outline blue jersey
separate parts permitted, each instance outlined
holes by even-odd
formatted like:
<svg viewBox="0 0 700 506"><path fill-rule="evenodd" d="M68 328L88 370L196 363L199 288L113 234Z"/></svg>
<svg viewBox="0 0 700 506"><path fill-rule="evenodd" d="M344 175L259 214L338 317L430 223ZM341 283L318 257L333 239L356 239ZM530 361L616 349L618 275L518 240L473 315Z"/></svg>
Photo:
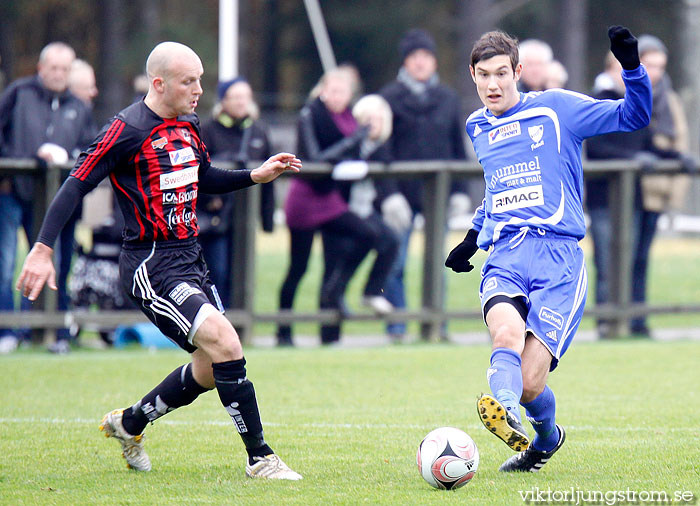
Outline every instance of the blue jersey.
<svg viewBox="0 0 700 506"><path fill-rule="evenodd" d="M478 160L483 167L486 186L484 201L476 210L473 220L474 229L479 230L478 245L485 250L505 235L529 226L580 240L586 234L582 204L583 182L581 151L583 139L593 136L618 131L632 131L646 126L650 118L652 106L652 92L650 82L644 66L636 69L622 73L626 88L626 98L618 100L597 100L579 93L558 89L537 92L521 93L519 103L497 118L485 107L476 111L467 119L466 130L472 141Z"/></svg>

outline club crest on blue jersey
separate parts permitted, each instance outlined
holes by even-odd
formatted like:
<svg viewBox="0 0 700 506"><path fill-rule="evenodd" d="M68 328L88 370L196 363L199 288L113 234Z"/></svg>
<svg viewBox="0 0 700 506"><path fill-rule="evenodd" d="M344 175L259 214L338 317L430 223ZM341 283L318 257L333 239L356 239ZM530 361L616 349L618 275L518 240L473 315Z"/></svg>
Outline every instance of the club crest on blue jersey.
<svg viewBox="0 0 700 506"><path fill-rule="evenodd" d="M530 137L534 142L531 146L531 151L543 145L544 143L543 138L544 124L539 125L529 126L528 129L528 133Z"/></svg>

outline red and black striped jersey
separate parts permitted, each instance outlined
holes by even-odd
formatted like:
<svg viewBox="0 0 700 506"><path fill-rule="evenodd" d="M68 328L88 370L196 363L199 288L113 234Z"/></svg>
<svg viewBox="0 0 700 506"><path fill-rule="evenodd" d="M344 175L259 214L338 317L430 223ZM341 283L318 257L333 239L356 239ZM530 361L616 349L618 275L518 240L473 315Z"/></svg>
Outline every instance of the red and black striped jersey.
<svg viewBox="0 0 700 506"><path fill-rule="evenodd" d="M170 119L161 118L140 101L119 112L101 131L87 150L80 155L69 177L58 192L47 213L38 238L40 242L52 247L56 237L82 196L97 186L102 179L109 177L125 221L123 239L128 242L145 242L187 239L198 235L196 208L198 191L209 193L223 193L253 185L249 170L226 170L211 166L209 154L200 136L199 120L196 114Z"/></svg>
<svg viewBox="0 0 700 506"><path fill-rule="evenodd" d="M190 238L197 235L196 204L200 171L206 171L210 165L209 153L200 138L199 122L196 115L181 116L175 119L162 119L140 101L120 112L105 126L86 152L81 154L70 175L94 187L108 175L125 220L125 241L154 241Z"/></svg>

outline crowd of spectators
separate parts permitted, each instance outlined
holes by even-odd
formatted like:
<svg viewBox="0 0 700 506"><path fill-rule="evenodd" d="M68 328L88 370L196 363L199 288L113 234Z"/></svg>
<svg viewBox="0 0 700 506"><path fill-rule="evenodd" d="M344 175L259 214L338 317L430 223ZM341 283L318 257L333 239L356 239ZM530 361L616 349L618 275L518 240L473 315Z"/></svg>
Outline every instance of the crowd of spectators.
<svg viewBox="0 0 700 506"><path fill-rule="evenodd" d="M401 64L396 77L376 94L361 96L361 77L353 65L342 65L323 74L298 116L296 153L304 162L330 162L336 167L330 175L293 177L284 196L270 183L262 186L259 214L263 232L273 232L275 207L283 207L289 234L289 264L279 290L279 309L292 310L298 286L307 269L314 237L321 237L324 261L322 281L318 296L319 308L337 311L341 319L352 313L344 294L359 265L373 250L376 254L363 290L362 303L381 316L407 309L404 276L414 218L423 211L422 181L408 178L367 178L367 162L413 160L467 160L464 127L465 114L457 94L439 80L437 45L428 31L412 29L399 42ZM0 157L34 158L43 163L64 163L85 148L98 131L92 117L92 102L98 94L94 70L63 42L48 43L39 56L36 75L10 82L0 95ZM688 186L688 176L648 174L658 159L679 159L689 172L698 168L688 149L688 128L681 103L665 70L669 53L661 40L648 34L639 38L639 55L652 80L654 98L652 123L640 132L607 134L587 141L585 153L589 159L630 159L640 161L644 170L635 188L634 251L631 294L634 302L645 302L649 254L660 214L680 208ZM241 166L251 160L265 160L274 150L267 127L261 119L251 86L243 77L219 83L216 106L210 115L200 112L202 137L214 160ZM0 176L0 311L15 310L13 285L20 230L33 243L33 180L30 175ZM233 195L196 195L200 239L207 264L224 306L231 307L231 260L235 243ZM597 304L610 302L611 240L617 231L611 217L609 182L604 176L586 178L586 202L594 251ZM565 87L569 74L546 42L530 39L520 44L520 57L523 68L519 86L522 93ZM75 226L80 217L80 208L62 233L57 250L59 310L68 310L71 304L67 282L76 249ZM618 99L625 94L618 61L609 54L590 94L598 99ZM445 203L448 216L466 215L473 211L465 180L453 180L449 201ZM28 338L28 330L0 328L0 352L10 352ZM322 344L337 343L341 336L340 324L324 324L319 331ZM66 353L75 332L67 328L59 331L50 351ZM282 323L276 331L278 345L293 345L292 325ZM406 323L389 323L385 331L394 342L405 339ZM644 317L630 320L631 332L644 336L651 335ZM600 338L612 337L615 329L603 317L597 322ZM135 81L135 100L142 99L144 82ZM448 339L447 322L443 322L441 336ZM19 309L30 309L24 299Z"/></svg>

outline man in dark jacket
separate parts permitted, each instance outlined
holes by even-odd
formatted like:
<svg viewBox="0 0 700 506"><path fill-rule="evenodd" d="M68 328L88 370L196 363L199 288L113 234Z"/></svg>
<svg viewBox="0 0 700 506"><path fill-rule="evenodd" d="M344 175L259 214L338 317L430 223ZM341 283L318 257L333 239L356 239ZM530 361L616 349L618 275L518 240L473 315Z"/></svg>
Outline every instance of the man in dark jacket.
<svg viewBox="0 0 700 506"><path fill-rule="evenodd" d="M403 64L395 81L385 86L380 93L390 104L393 114L393 132L389 142L392 160L466 160L464 137L464 121L458 96L452 89L440 83L437 71L436 45L430 34L420 29L412 29L405 34L398 45ZM408 244L414 216L422 211L423 183L420 179L401 179L382 183L377 187L385 221L396 229L401 238L401 248L392 273L385 288L385 296L397 308L402 309L406 307L403 278ZM466 195L466 184L453 184L448 216L469 212L469 201ZM405 323L393 323L386 328L392 339L399 340L405 335Z"/></svg>
<svg viewBox="0 0 700 506"><path fill-rule="evenodd" d="M88 146L91 139L90 114L86 106L67 90L70 69L76 55L71 47L61 42L55 42L47 45L41 52L35 76L18 79L9 85L0 96L0 155L4 157L20 158L37 157L45 163L60 163L77 156L80 149ZM32 176L18 175L11 178L0 178L0 310L12 310L14 306L12 284L15 267L18 227L23 226L31 245L32 241L33 183ZM17 337L7 329L0 329L0 337L9 352L17 343ZM67 301L64 285L58 300Z"/></svg>
<svg viewBox="0 0 700 506"><path fill-rule="evenodd" d="M612 267L611 246L614 230L610 208L609 193L610 178L606 176L590 176L585 178L585 189L586 207L591 221L590 230L594 248L594 259L596 275L596 304L604 304L611 301L610 284L612 277ZM619 159L636 159L644 150L646 133L644 129L631 132L615 132L590 138L586 141L587 157L592 160ZM605 71L596 77L592 97L599 99L615 100L625 97L625 87L621 74L622 67L612 53L608 53L605 62ZM599 338L611 338L614 330L610 322L602 317L597 323ZM639 187L635 191L637 201L639 198Z"/></svg>

